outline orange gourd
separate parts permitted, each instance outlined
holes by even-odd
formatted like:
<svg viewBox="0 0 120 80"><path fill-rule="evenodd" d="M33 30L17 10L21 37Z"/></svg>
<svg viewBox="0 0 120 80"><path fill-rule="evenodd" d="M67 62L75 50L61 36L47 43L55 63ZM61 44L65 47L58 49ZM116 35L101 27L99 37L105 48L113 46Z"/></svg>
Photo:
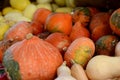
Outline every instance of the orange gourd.
<svg viewBox="0 0 120 80"><path fill-rule="evenodd" d="M37 9L33 15L33 17L32 21L40 22L43 26L44 25L46 20L48 16L48 15L52 13L50 10L44 8L41 8Z"/></svg>
<svg viewBox="0 0 120 80"><path fill-rule="evenodd" d="M71 41L69 37L63 33L56 32L51 34L44 40L50 43L55 46L55 47L59 49L60 52L62 52L66 51L68 46L70 45Z"/></svg>
<svg viewBox="0 0 120 80"><path fill-rule="evenodd" d="M62 57L60 53L57 48L54 47L54 46L47 42L37 37L30 34L28 34L26 38L27 39L25 39L14 44L7 49L4 54L3 61L4 62L2 62L7 71L8 72L11 79L12 80L52 80L54 79L56 75L57 69L62 63L63 62Z"/></svg>
<svg viewBox="0 0 120 80"><path fill-rule="evenodd" d="M72 30L70 34L70 39L73 41L78 38L83 37L90 37L90 33L88 29L81 24L80 22L76 22L72 28Z"/></svg>
<svg viewBox="0 0 120 80"><path fill-rule="evenodd" d="M88 7L77 7L73 9L73 15L72 13L73 22L79 22L77 21L81 22L82 25L86 27L90 21L91 15L90 11Z"/></svg>
<svg viewBox="0 0 120 80"><path fill-rule="evenodd" d="M66 52L65 51L64 60L66 61L68 66L71 66L71 60L73 60L77 63L83 66L85 66L89 60L94 54L95 50L95 45L93 41L89 38L85 37L80 37L82 38L78 38L72 42L70 46L68 48Z"/></svg>
<svg viewBox="0 0 120 80"><path fill-rule="evenodd" d="M32 29L30 27L30 23L29 23L25 21L21 21L19 22L14 25L8 30L4 36L4 40L5 40L9 41L7 40L15 41L19 41L24 39L27 34L32 32Z"/></svg>
<svg viewBox="0 0 120 80"><path fill-rule="evenodd" d="M43 25L41 23L36 21L32 21L30 24L31 30L32 28L32 33L35 35L37 35L43 32Z"/></svg>
<svg viewBox="0 0 120 80"><path fill-rule="evenodd" d="M101 37L105 35L113 34L112 33L112 31L110 27L109 22L110 14L107 12L100 12L98 13L92 17L89 28L90 28L91 36L92 40L95 42Z"/></svg>
<svg viewBox="0 0 120 80"><path fill-rule="evenodd" d="M50 32L61 32L66 34L69 35L71 31L72 27L72 18L71 14L67 13L52 13L51 16L50 14L46 20L45 27L46 31L47 30Z"/></svg>

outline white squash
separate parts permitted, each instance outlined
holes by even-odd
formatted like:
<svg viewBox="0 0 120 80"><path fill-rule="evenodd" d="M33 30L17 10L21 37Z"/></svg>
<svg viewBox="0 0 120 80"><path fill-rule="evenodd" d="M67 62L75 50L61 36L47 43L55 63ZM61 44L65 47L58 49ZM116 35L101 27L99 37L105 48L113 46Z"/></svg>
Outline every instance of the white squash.
<svg viewBox="0 0 120 80"><path fill-rule="evenodd" d="M66 66L66 61L64 61L62 65L59 67L58 66L57 73L58 77L54 80L77 80L75 78L71 76L71 72L70 68Z"/></svg>
<svg viewBox="0 0 120 80"><path fill-rule="evenodd" d="M99 55L94 57L93 57L88 63L86 67L86 72L88 76L90 79L91 80L120 80L120 65L119 67L120 63L120 57L114 57L103 55Z"/></svg>

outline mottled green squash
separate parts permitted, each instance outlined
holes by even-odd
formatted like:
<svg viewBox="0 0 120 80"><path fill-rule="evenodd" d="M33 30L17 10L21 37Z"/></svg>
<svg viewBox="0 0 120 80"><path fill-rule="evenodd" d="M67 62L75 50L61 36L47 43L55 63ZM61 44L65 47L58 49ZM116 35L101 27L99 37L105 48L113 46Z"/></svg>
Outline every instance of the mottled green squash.
<svg viewBox="0 0 120 80"><path fill-rule="evenodd" d="M116 10L112 13L112 14L110 18L110 26L114 33L120 36L120 8Z"/></svg>
<svg viewBox="0 0 120 80"><path fill-rule="evenodd" d="M96 41L95 46L96 44L96 54L99 55L108 55L112 56L116 53L114 53L115 51L115 47L119 40L117 36L113 35L106 35L101 37Z"/></svg>

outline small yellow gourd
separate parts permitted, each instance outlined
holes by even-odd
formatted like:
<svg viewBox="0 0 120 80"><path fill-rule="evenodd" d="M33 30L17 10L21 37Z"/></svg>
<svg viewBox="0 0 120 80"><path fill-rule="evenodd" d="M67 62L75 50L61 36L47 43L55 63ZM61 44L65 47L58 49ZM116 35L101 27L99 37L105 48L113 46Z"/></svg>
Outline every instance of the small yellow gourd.
<svg viewBox="0 0 120 80"><path fill-rule="evenodd" d="M81 65L76 63L72 60L71 61L73 65L71 67L71 72L72 76L76 78L78 80L88 80L87 76L85 72L85 71Z"/></svg>
<svg viewBox="0 0 120 80"><path fill-rule="evenodd" d="M64 61L62 65L59 67L58 66L57 73L58 77L54 80L78 80L76 79L75 78L71 76L71 72L70 68L66 66L66 61Z"/></svg>

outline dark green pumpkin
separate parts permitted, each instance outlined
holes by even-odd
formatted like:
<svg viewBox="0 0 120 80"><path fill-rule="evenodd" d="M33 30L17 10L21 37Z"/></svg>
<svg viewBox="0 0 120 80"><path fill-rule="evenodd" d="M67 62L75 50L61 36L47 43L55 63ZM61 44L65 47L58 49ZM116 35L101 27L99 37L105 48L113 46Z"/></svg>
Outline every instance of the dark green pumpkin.
<svg viewBox="0 0 120 80"><path fill-rule="evenodd" d="M112 14L110 18L110 26L114 33L120 36L120 8L116 10L112 13Z"/></svg>
<svg viewBox="0 0 120 80"><path fill-rule="evenodd" d="M113 35L107 35L100 37L96 42L95 44L96 48L96 54L99 55L107 55L112 56L116 53L114 53L115 51L115 47L119 40L117 36Z"/></svg>

